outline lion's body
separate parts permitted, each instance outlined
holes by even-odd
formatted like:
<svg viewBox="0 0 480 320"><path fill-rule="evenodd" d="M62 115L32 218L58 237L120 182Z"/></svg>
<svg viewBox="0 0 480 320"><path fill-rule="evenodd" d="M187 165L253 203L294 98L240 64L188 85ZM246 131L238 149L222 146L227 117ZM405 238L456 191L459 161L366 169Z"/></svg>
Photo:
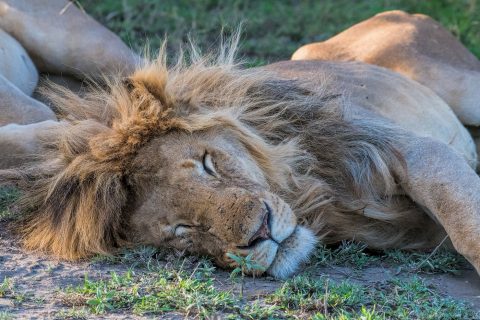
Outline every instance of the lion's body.
<svg viewBox="0 0 480 320"><path fill-rule="evenodd" d="M270 274L281 277L290 275L312 252L317 236L325 242L336 242L348 239L362 241L375 248L425 248L437 245L447 233L456 249L480 269L480 179L475 172L477 156L472 138L450 107L430 89L384 68L354 62L284 62L257 69L240 69L233 62L234 50L222 48L217 56L201 58L193 48L190 65L181 60L172 68L167 67L164 52L154 61L146 62L127 77L115 76L104 85L93 85L79 95L57 85L47 95L66 119L62 122L44 122L22 126L11 124L0 128L0 146L18 152L18 156L0 160L3 167L25 162L22 168L0 171L0 182L14 183L25 192L18 205L29 212L20 230L27 248L46 252L67 259L77 259L98 253L110 253L123 246L141 243L172 247L190 252L211 255L221 266L232 266L233 262L226 253L250 254ZM14 138L23 127L28 141L16 142ZM33 151L42 153L36 161L31 161Z"/></svg>
<svg viewBox="0 0 480 320"><path fill-rule="evenodd" d="M338 108L344 109L345 117L366 123L376 130L380 130L375 133L381 144L380 135L385 135L398 143L402 140L413 140L424 137L429 138L449 146L462 156L471 168L477 168L477 154L474 142L470 134L454 114L450 107L431 90L411 80L391 71L371 65L355 62L303 61L285 61L266 66L267 70L275 72L280 78L300 80L313 90L323 90L327 92L343 94ZM444 230L436 224L434 214L411 201L411 197L397 184L391 191L394 200L386 203L374 201L362 208L364 215L352 212L340 216L332 214L333 220L328 226L328 217L324 215L321 234L327 230L343 230L338 234L333 233L323 241L339 242L343 239L355 239L363 242L374 248L426 248L436 246L444 237ZM312 137L306 149L319 157L327 150ZM311 117L312 125L321 126L321 120ZM335 155L326 162L334 162ZM366 218L369 214L377 219ZM317 230L315 225L309 225Z"/></svg>
<svg viewBox="0 0 480 320"><path fill-rule="evenodd" d="M410 14L400 11L388 11L361 22L323 42L309 44L298 49L292 56L292 60L322 60L345 61L359 61L384 67L399 73L430 88L449 105L464 124L476 126L480 125L480 116L478 112L480 105L480 91L477 86L480 81L480 61L471 53L447 30L431 18L422 14Z"/></svg>
<svg viewBox="0 0 480 320"><path fill-rule="evenodd" d="M474 142L470 134L449 106L430 89L399 74L386 69L358 62L301 61L290 61L269 65L267 69L276 71L281 76L293 79L301 79L310 83L313 88L321 88L342 94L344 102L354 117L357 113L359 116L370 117L373 112L377 118L381 118L417 136L433 138L450 146L458 152L465 158L472 168L476 168L477 160L477 154Z"/></svg>

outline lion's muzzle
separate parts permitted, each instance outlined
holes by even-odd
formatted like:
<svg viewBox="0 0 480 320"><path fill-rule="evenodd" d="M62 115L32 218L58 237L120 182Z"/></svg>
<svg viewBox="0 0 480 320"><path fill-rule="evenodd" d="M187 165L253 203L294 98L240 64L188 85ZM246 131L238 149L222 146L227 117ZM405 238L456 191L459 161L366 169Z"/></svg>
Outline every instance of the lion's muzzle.
<svg viewBox="0 0 480 320"><path fill-rule="evenodd" d="M260 271L256 268L248 271L253 274L260 274L264 272L276 277L281 278L287 277L295 271L301 263L308 259L316 243L316 239L311 231L301 226L297 225L296 217L289 206L281 199L277 196L267 192L261 200L266 209L261 218L261 222L247 242L247 245L240 245L236 247L236 254L245 255L250 255L257 266L261 266L264 270Z"/></svg>

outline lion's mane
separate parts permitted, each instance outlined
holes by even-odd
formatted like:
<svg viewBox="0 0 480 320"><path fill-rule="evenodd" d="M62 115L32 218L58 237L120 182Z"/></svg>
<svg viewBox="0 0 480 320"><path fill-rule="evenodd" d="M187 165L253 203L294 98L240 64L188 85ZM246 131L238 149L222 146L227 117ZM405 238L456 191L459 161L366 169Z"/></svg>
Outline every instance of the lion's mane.
<svg viewBox="0 0 480 320"><path fill-rule="evenodd" d="M395 180L391 173L393 167L402 165L401 159L393 146L394 134L385 126L372 121L354 119L348 115L341 95L320 90L321 84L313 91L303 82L279 78L272 73L261 69L243 69L234 63L233 51L222 47L216 56L201 56L192 48L188 63L181 57L174 66L167 67L164 50L154 61L148 61L129 78L114 77L102 85L92 84L81 96L60 87L49 88L46 92L63 116L63 125L57 131L58 143L46 145L49 151L37 162L25 168L0 172L0 180L4 183L15 182L24 193L18 204L27 214L20 229L26 248L43 250L65 259L77 259L97 253L107 254L128 243L129 189L125 181L130 169L130 161L140 148L151 139L173 130L197 131L217 127L226 127L233 131L265 172L272 190L286 200L303 223L308 225L327 242L334 242L353 234L357 240L377 243L378 247L414 247L421 244L421 240L412 240L419 221L405 221L404 216L409 207L399 208L394 212L385 205L393 200L387 195L395 186Z"/></svg>

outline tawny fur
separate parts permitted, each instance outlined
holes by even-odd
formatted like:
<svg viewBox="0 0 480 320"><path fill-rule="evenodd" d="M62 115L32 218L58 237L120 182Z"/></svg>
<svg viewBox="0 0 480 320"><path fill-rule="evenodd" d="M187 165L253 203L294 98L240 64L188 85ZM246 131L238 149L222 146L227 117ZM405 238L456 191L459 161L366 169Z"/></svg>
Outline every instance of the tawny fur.
<svg viewBox="0 0 480 320"><path fill-rule="evenodd" d="M424 230L430 219L404 197L390 197L397 183L391 173L394 166L402 166L402 160L393 145L396 137L386 125L364 120L349 120L345 117L342 98L334 93L308 90L301 82L280 79L265 70L243 70L233 63L233 50L222 49L217 57L201 57L193 50L190 55L192 62L188 64L181 59L174 67L167 68L164 52L154 61L147 63L128 78L117 77L108 81L108 86L95 85L82 97L57 86L48 95L64 116L65 125L58 129L59 140L39 162L21 170L0 172L0 179L9 182L15 181L24 193L19 205L29 214L23 223L22 234L26 248L41 250L66 259L76 259L99 253L110 253L129 242L127 219L130 190L125 182L131 171L130 162L139 150L153 138L174 130L193 132L218 127L226 127L233 131L257 162L267 177L271 190L285 200L303 223L309 226L326 242L336 242L350 237L378 248L391 247L414 248L428 245L429 231Z"/></svg>

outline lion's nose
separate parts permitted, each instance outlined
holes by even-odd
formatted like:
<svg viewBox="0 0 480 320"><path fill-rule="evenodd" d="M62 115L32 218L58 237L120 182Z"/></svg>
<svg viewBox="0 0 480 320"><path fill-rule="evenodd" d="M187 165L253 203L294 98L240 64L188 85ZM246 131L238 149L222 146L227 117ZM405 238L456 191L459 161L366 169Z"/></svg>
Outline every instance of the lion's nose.
<svg viewBox="0 0 480 320"><path fill-rule="evenodd" d="M260 241L265 240L271 239L271 235L269 223L270 223L271 214L271 210L270 206L266 203L265 204L267 211L264 216L261 224L259 228L256 233L252 236L248 242L248 246L251 246Z"/></svg>

